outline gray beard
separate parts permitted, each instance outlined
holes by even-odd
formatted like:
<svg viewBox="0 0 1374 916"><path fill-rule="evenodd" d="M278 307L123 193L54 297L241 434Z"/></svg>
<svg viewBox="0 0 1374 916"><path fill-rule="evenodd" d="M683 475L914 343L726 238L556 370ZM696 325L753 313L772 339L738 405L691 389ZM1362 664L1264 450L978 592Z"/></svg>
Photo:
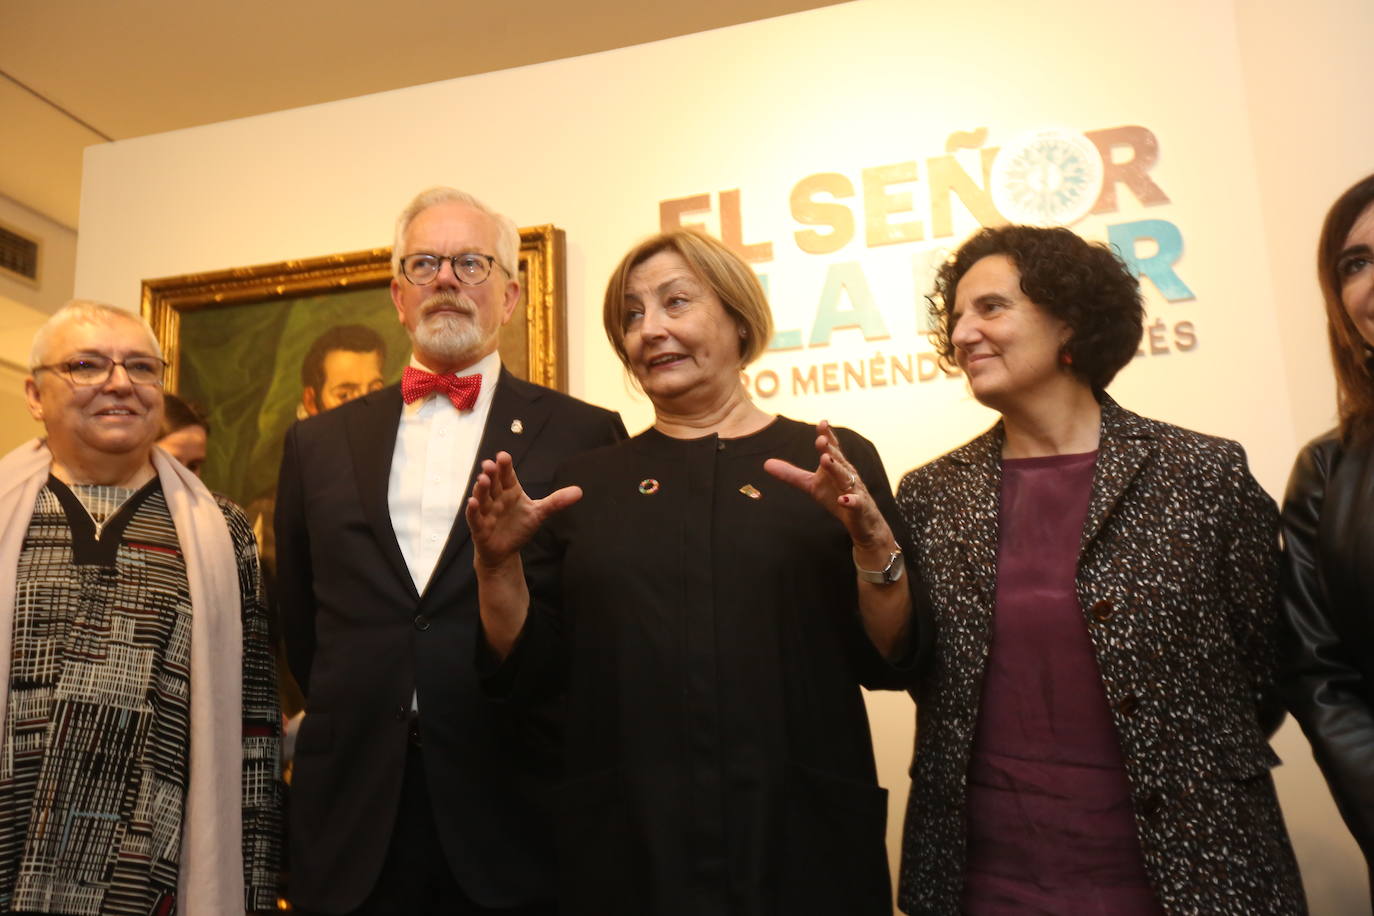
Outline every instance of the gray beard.
<svg viewBox="0 0 1374 916"><path fill-rule="evenodd" d="M461 316L442 314L423 317L412 336L412 344L417 351L430 356L441 362L453 365L466 365L483 355L495 335L484 336L475 310ZM450 298L450 294L439 294L432 298ZM457 297L451 297L454 304L458 305Z"/></svg>
<svg viewBox="0 0 1374 916"><path fill-rule="evenodd" d="M429 319L417 325L413 340L415 349L439 358L448 363L461 363L479 351L486 342L472 318L443 317L435 319Z"/></svg>

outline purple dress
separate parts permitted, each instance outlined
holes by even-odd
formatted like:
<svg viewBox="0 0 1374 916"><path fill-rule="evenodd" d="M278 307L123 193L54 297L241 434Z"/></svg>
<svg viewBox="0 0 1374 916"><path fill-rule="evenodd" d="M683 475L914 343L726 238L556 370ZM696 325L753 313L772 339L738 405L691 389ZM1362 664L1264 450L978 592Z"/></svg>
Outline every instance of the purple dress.
<svg viewBox="0 0 1374 916"><path fill-rule="evenodd" d="M1123 761L1088 631L1075 591L1076 565L1090 498L1096 452L1004 461L1001 493L997 596L977 729L968 771L968 862L961 911L972 914L1027 914L1139 916L1162 913L1145 873Z"/></svg>

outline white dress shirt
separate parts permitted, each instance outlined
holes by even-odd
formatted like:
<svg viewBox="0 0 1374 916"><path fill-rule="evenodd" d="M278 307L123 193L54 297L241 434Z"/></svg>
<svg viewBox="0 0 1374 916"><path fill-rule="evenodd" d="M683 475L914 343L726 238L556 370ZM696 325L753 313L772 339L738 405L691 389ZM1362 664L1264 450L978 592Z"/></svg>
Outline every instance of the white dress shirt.
<svg viewBox="0 0 1374 916"><path fill-rule="evenodd" d="M444 392L436 392L403 406L388 481L388 504L394 532L418 593L423 594L467 495L466 489L475 462L500 371L500 355L494 352L457 375L481 374L483 380L473 408L460 412ZM410 366L429 371L412 355ZM412 710L418 711L418 691L412 695Z"/></svg>
<svg viewBox="0 0 1374 916"><path fill-rule="evenodd" d="M473 408L460 412L443 392L434 393L403 406L388 482L388 505L394 531L418 593L423 594L467 495L467 488L487 419L500 369L500 356L494 352L457 375L482 374L482 384ZM412 354L410 366L428 371Z"/></svg>

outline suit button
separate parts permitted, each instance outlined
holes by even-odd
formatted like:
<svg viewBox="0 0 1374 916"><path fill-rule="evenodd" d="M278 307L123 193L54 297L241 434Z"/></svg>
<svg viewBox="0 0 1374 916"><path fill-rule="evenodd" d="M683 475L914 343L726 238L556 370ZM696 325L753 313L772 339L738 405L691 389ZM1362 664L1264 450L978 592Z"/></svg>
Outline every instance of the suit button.
<svg viewBox="0 0 1374 916"><path fill-rule="evenodd" d="M416 629L422 631L428 630L430 626L430 622L428 618L422 614L417 614L415 617L413 622Z"/></svg>
<svg viewBox="0 0 1374 916"><path fill-rule="evenodd" d="M1116 709L1123 715L1129 717L1134 715L1138 709L1139 701L1137 697L1132 694L1128 694L1120 699L1116 705Z"/></svg>
<svg viewBox="0 0 1374 916"><path fill-rule="evenodd" d="M1114 609L1110 601L1104 599L1096 602L1091 606L1090 611L1093 618L1100 622L1105 622L1111 618L1114 613Z"/></svg>

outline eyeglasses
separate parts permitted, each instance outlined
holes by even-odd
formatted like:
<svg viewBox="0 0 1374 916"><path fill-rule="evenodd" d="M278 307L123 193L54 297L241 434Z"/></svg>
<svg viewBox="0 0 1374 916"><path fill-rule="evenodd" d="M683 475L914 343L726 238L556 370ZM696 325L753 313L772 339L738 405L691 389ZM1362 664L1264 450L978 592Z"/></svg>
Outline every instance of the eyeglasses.
<svg viewBox="0 0 1374 916"><path fill-rule="evenodd" d="M480 285L488 279L493 265L500 266L492 255L470 253L448 256L425 253L413 253L401 259L402 274L414 285L428 285L436 279L445 261L449 262L455 278L462 284L473 286Z"/></svg>
<svg viewBox="0 0 1374 916"><path fill-rule="evenodd" d="M167 363L158 357L148 356L133 356L121 361L101 355L88 355L52 364L35 366L32 371L47 370L57 372L67 378L73 385L85 387L103 385L111 378L115 365L123 367L131 383L141 385L161 385Z"/></svg>

